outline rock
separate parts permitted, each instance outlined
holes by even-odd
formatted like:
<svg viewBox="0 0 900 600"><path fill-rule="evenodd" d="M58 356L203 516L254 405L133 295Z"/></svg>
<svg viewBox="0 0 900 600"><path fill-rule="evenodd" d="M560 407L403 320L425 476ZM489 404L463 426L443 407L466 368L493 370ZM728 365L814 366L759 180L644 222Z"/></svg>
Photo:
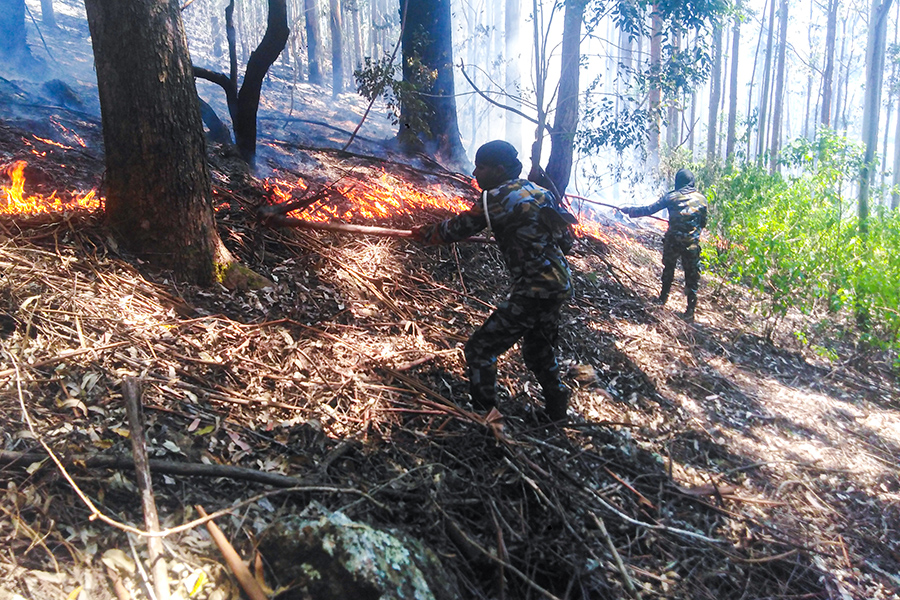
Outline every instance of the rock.
<svg viewBox="0 0 900 600"><path fill-rule="evenodd" d="M278 579L281 591L274 598L278 600L380 600L451 600L460 597L455 581L443 568L437 556L421 543L401 533L376 529L366 524L353 521L339 511L316 518L288 517L275 524L261 536L259 549Z"/></svg>

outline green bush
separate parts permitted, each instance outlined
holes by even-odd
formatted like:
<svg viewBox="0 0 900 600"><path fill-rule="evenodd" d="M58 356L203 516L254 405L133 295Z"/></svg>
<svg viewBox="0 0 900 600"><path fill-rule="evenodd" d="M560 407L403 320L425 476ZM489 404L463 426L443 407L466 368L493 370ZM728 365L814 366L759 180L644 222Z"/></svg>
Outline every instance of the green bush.
<svg viewBox="0 0 900 600"><path fill-rule="evenodd" d="M784 169L792 175L769 175L765 170L752 166L734 170L721 176L706 190L711 206L711 230L720 241L713 245L707 244L704 253L707 266L750 288L762 299L762 309L772 328L793 308L807 313L822 308L833 315L841 313L865 316L866 330L862 332L869 341L900 349L900 214L878 207L869 218L869 235L865 238L859 237L854 198L846 198L843 194L851 189L849 178L858 173L862 158L862 148L824 129L814 141L798 140L785 148L782 158Z"/></svg>

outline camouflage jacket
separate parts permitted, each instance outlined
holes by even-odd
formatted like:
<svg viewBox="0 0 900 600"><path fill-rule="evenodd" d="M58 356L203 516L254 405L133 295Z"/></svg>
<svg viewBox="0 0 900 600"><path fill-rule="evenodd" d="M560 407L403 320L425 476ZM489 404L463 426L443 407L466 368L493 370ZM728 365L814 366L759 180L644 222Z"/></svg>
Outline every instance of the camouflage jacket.
<svg viewBox="0 0 900 600"><path fill-rule="evenodd" d="M490 226L512 279L512 293L537 298L569 298L572 294L571 276L568 264L562 251L553 241L552 234L539 218L540 208L548 204L549 191L524 179L507 181L487 192L487 203ZM458 242L476 234L488 226L488 220L485 216L483 201L480 196L473 207L457 216L426 228L423 234L425 243L437 244Z"/></svg>
<svg viewBox="0 0 900 600"><path fill-rule="evenodd" d="M669 223L666 236L674 238L679 241L689 242L698 240L702 229L707 225L707 199L692 187L686 187L665 194L656 202L650 206L630 209L629 213L635 217L648 216L667 208L669 215Z"/></svg>

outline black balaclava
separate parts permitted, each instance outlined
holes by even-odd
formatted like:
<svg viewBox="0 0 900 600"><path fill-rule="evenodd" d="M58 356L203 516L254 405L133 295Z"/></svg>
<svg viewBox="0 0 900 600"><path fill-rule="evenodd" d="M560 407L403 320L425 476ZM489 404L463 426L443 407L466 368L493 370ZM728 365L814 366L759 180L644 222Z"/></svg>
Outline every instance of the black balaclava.
<svg viewBox="0 0 900 600"><path fill-rule="evenodd" d="M506 170L508 177L515 178L519 176L522 170L522 164L517 157L518 153L514 146L503 140L495 140L484 144L476 151L475 161L476 165L480 164L494 166L503 166Z"/></svg>
<svg viewBox="0 0 900 600"><path fill-rule="evenodd" d="M676 173L675 180L675 189L679 190L683 188L695 188L695 178L692 172L687 169L681 169Z"/></svg>

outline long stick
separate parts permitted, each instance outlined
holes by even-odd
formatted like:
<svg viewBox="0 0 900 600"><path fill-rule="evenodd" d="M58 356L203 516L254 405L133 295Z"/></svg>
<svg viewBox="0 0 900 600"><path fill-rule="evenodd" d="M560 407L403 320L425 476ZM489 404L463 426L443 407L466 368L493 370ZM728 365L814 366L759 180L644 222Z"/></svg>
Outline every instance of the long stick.
<svg viewBox="0 0 900 600"><path fill-rule="evenodd" d="M366 226L335 222L317 222L277 215L264 220L266 224L272 226L288 227L368 235L384 237L412 238L411 230L396 229L371 226ZM469 237L463 241L482 243L494 243L490 239L480 236Z"/></svg>
<svg viewBox="0 0 900 600"><path fill-rule="evenodd" d="M159 521L153 492L142 419L140 383L133 377L124 377L122 384L122 391L126 407L126 413L130 424L134 463L143 506L145 526L150 533L159 532ZM149 557L152 569L154 586L157 600L168 600L170 596L170 589L167 569L162 540L156 537L152 537L147 540Z"/></svg>
<svg viewBox="0 0 900 600"><path fill-rule="evenodd" d="M612 208L617 210L621 210L621 207L605 203L576 195L570 194L564 195L568 198L573 198L588 203L602 206ZM663 218L650 215L650 218L656 219L660 221L668 223L668 220Z"/></svg>

